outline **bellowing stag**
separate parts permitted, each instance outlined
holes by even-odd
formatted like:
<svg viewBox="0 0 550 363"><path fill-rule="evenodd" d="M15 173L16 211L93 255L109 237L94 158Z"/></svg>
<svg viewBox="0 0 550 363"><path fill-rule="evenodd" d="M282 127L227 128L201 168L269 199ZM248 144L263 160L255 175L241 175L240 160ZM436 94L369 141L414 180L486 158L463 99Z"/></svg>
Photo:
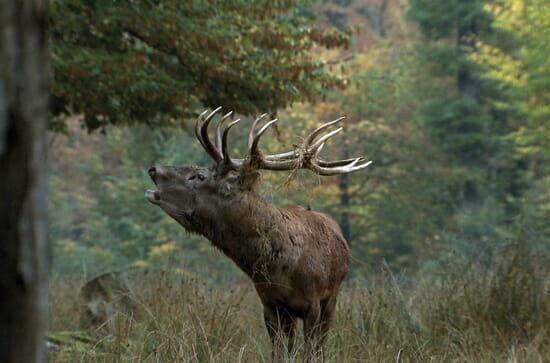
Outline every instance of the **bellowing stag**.
<svg viewBox="0 0 550 363"><path fill-rule="evenodd" d="M263 200L258 193L259 170L295 170L301 168L310 169L320 175L333 175L352 172L367 167L370 163L361 158L333 161L327 161L319 158L319 152L327 140L343 129L339 128L327 133L327 129L339 122L342 118L324 124L309 134L300 147L288 152L272 155L263 155L258 148L259 139L278 119L271 120L257 130L265 114L255 120L249 132L247 153L244 159L230 157L227 142L229 130L241 120L233 121L224 128L224 123L232 114L223 115L217 126L215 142L208 136L208 126L221 107L208 114L204 113L199 116L195 129L196 137L215 163L212 167L183 166L154 166L147 171L159 190L145 192L147 199L161 208L187 230L205 236L251 278L263 305L265 323L273 344L273 360L283 361L285 356L283 339L287 340L288 351L292 352L295 342L295 328L297 319L303 319L306 354L319 352L334 315L340 284L348 273L351 255L349 248L337 223L327 215L297 206L279 208Z"/></svg>

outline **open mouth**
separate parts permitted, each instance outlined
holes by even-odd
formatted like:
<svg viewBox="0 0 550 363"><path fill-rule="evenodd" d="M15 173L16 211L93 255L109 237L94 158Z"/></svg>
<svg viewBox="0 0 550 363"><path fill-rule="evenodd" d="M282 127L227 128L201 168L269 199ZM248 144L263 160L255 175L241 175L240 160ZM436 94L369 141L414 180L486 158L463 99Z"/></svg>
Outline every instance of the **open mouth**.
<svg viewBox="0 0 550 363"><path fill-rule="evenodd" d="M161 200L159 191L149 189L145 191L145 196L151 203L156 204L158 204L160 201Z"/></svg>

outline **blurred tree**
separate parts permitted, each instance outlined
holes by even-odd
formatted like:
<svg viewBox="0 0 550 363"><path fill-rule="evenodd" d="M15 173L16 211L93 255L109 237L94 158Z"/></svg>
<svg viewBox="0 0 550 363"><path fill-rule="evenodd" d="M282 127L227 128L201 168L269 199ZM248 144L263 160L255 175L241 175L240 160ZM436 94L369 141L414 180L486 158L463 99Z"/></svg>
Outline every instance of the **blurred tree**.
<svg viewBox="0 0 550 363"><path fill-rule="evenodd" d="M1 0L0 5L0 166L2 173L0 180L0 289L0 362L41 362L45 360L45 332L47 320L47 270L46 185L47 75L46 29L47 1Z"/></svg>
<svg viewBox="0 0 550 363"><path fill-rule="evenodd" d="M389 43L381 42L357 59L357 63L351 66L354 76L353 84L342 95L333 95L329 100L333 102L332 109L344 109L350 120L346 137L350 154L363 155L375 162L362 176L358 173L349 175L349 202L327 208L335 212L345 212L349 215L354 256L357 262L367 262L371 266L380 266L385 259L394 268L415 268L438 253L438 232L449 225L449 196L438 182L444 178L445 170L440 166L445 163L445 156L437 152L437 148L429 139L423 128L418 127L411 116L423 101L415 95L415 86L422 73L413 71L416 60L412 55L411 49L415 46L413 39L403 39L403 29L390 32L388 36L402 38L401 47L394 47ZM341 187L338 194L344 195Z"/></svg>
<svg viewBox="0 0 550 363"><path fill-rule="evenodd" d="M500 226L519 212L517 199L525 190L521 175L525 172L525 164L520 160L514 158L514 145L505 138L515 127L513 109L500 107L507 100L500 81L484 78L484 71L474 59L480 53L479 42L487 42L498 47L503 47L510 38L507 34L496 32L493 27L494 19L487 6L488 2L483 0L443 1L411 0L408 16L419 25L423 39L422 46L418 51L419 66L428 70L427 77L417 86L417 94L422 96L423 101L417 112L418 120L448 159L447 164L447 177L441 181L452 196L455 216L455 231L470 241L487 239L487 235L498 235Z"/></svg>
<svg viewBox="0 0 550 363"><path fill-rule="evenodd" d="M405 20L400 8L391 8L394 23L384 36L371 42L367 50L358 53L348 66L352 78L350 86L344 92L332 92L325 100L312 107L293 107L289 114L293 127L290 132L303 133L322 120L330 120L342 115L346 116L344 133L331 141L323 151L328 159L359 155L375 161L367 170L338 178L316 178L306 175L296 178L285 191L286 196L279 204L299 203L328 213L338 219L351 244L354 258L354 274L359 275L373 267L380 267L385 259L392 267L415 269L441 252L441 230L448 228L452 221L453 212L451 196L443 182L450 171L444 167L450 160L429 137L425 129L415 122L413 115L423 103L423 99L418 97L418 81L430 76L428 71L419 66L415 51L419 46L414 29ZM281 140L292 140L285 129L281 131ZM312 193L302 193L305 188Z"/></svg>
<svg viewBox="0 0 550 363"><path fill-rule="evenodd" d="M146 188L153 186L144 166L156 163L181 165L186 164L207 165L212 161L192 135L180 129L174 129L169 132L163 129L152 130L144 125L136 125L126 128L114 128L106 135L88 135L76 125L76 119L68 121L69 130L68 135L56 135L51 143L52 171L50 178L50 198L49 203L50 231L49 236L53 251L53 263L54 271L88 278L104 272L134 267L153 268L167 267L192 271L205 271L214 279L222 279L234 276L227 271L237 271L230 262L216 257L217 253L205 239L184 233L180 226L150 204L143 195Z"/></svg>
<svg viewBox="0 0 550 363"><path fill-rule="evenodd" d="M55 0L50 2L51 26L51 53L53 70L52 111L53 115L84 114L84 124L88 130L103 129L106 125L140 122L152 125L171 125L179 118L193 116L207 107L223 106L243 114L274 111L301 100L311 101L333 89L345 86L345 79L326 70L324 61L318 60L314 52L315 47L338 47L347 45L348 35L338 31L321 31L310 27L311 16L300 5L299 0L271 1L167 1ZM55 118L52 127L58 130L64 128L64 118Z"/></svg>
<svg viewBox="0 0 550 363"><path fill-rule="evenodd" d="M472 259L517 237L517 219L531 240L548 240L550 204L548 164L548 61L550 57L546 39L549 15L541 0L509 0L495 3L477 1L455 2L434 2L412 1L408 15L416 21L407 23L403 8L389 0L384 19L384 36L367 37L365 51L353 40L358 53L349 61L350 85L344 91L330 92L312 107L301 102L280 114L280 126L261 141L266 152L280 152L300 143L300 138L322 122L346 115L345 134L330 140L322 153L329 159L360 155L375 161L367 170L344 177L320 178L307 171L295 173L262 173L265 197L280 205L300 204L338 217L352 244L355 276L386 260L392 268L407 268L409 272L426 271L441 261L453 261L457 253ZM57 136L61 143L55 143L50 210L52 218L51 235L57 270L93 274L120 266L159 266L171 261L190 270L208 269L208 276L228 278L236 269L225 263L203 239L184 235L179 227L140 197L150 181L143 168L154 163L207 165L211 162L194 138L178 129L149 128L140 125L111 130L107 136L86 135L71 123L71 137ZM236 156L245 148L247 127L232 129L231 150ZM364 18L352 14L370 4L385 4L381 1L342 3L350 19ZM328 60L340 57L335 49L314 55ZM145 121L151 125L172 121L155 117ZM220 84L210 84L209 93L225 87L220 77ZM202 107L199 101L189 110L189 114ZM105 89L105 96L118 97Z"/></svg>
<svg viewBox="0 0 550 363"><path fill-rule="evenodd" d="M426 85L423 93L428 96L420 111L420 118L432 135L442 146L443 150L455 156L458 162L467 167L478 167L486 163L490 155L489 151L494 137L490 132L491 110L482 93L478 71L469 56L476 51L475 43L482 36L486 36L491 20L488 13L484 10L484 1L477 0L455 1L445 1L411 0L408 16L419 24L424 39L423 46L418 53L423 66L429 68L434 81ZM475 204L479 203L479 192L474 178L463 181L462 198Z"/></svg>
<svg viewBox="0 0 550 363"><path fill-rule="evenodd" d="M537 232L539 238L550 238L550 227L547 222L550 218L550 83L550 44L547 39L550 31L550 8L545 0L507 0L492 4L489 8L495 19L494 26L495 31L507 34L510 39L505 47L497 47L488 42L479 41L477 45L479 49L473 60L484 70L483 81L496 83L500 86L499 92L507 96L494 106L501 110L514 113L513 126L503 137L503 142L513 145L512 159L523 163L521 181L527 191L517 199L509 197L512 202L518 204L525 217L522 224L527 225Z"/></svg>
<svg viewBox="0 0 550 363"><path fill-rule="evenodd" d="M548 88L548 77L543 64L548 57L548 48L545 44L547 35L549 10L542 2L521 0L495 2L479 0L455 1L440 1L411 0L408 16L419 25L423 39L417 53L419 69L429 71L416 88L416 94L423 99L416 114L420 124L437 144L446 159L446 175L440 182L451 198L455 223L446 232L449 246L464 245L474 255L493 249L501 243L517 236L517 228L533 229L538 236L532 240L540 240L540 219L548 205L548 169L542 168L548 136L543 115L548 116L545 100Z"/></svg>

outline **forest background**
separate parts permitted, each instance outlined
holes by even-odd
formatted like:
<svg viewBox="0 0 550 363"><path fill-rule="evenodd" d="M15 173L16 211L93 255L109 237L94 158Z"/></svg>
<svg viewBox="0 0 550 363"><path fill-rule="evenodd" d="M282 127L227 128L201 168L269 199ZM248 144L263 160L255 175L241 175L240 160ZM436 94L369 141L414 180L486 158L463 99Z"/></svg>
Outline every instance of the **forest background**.
<svg viewBox="0 0 550 363"><path fill-rule="evenodd" d="M372 277L385 274L400 277L410 288L458 270L461 277L480 269L502 268L500 260L512 261L520 250L522 268L536 270L547 262L550 245L550 41L550 5L544 0L461 1L427 0L342 0L307 2L223 2L125 2L51 1L50 50L53 71L50 144L49 235L52 280L87 279L109 271L159 270L199 276L213 285L226 286L244 278L237 268L201 237L188 234L142 196L151 185L146 169L153 164L208 166L211 162L192 134L196 114L219 105L239 112L249 123L258 113L269 112L281 119L275 133L261 141L269 151L287 150L316 125L346 115L345 134L326 147L329 159L360 155L374 162L366 171L335 177L320 177L310 172L263 172L263 195L279 206L299 204L330 214L340 223L352 249L353 262L349 281L367 288ZM246 127L232 133L232 154L244 152ZM541 279L541 296L548 296L548 269ZM548 304L532 308L544 311L540 321L547 319Z"/></svg>
<svg viewBox="0 0 550 363"><path fill-rule="evenodd" d="M247 113L276 112L281 121L277 133L263 142L268 150L286 150L317 124L346 115L345 135L327 148L332 158L361 155L375 162L367 171L336 177L318 177L311 173L263 173L266 198L281 206L299 204L331 214L341 223L355 256L352 276L361 276L377 269L384 260L393 269L415 275L452 260L488 256L517 238L548 247L550 211L549 165L550 149L550 82L549 5L543 1L470 2L424 1L338 1L312 5L320 28L345 31L354 26L346 49L325 50L318 46L313 51L319 63L336 78L337 88L319 82L301 85L318 101L313 105L299 103L285 109L280 107L304 97L295 87L307 74L297 74L289 58L300 53L294 48L272 58L281 62L274 74L244 74L241 84L227 86L235 75L222 70L212 84L193 85L184 75L171 81L163 70L143 61L147 54L129 50L107 51L106 46L117 41L119 23L71 42L61 40L97 23L121 22L121 14L109 14L98 5L94 11L77 13L67 5L53 5L52 48L54 74L53 93L61 104L53 106L55 115L51 137L50 236L54 271L87 277L123 267L173 263L175 267L200 272L214 280L234 277L239 272L203 239L183 233L181 228L146 201L142 193L152 185L145 171L155 163L175 165L210 165L210 160L192 134L193 116L212 104ZM262 105L247 95L262 92L262 76L279 76L276 95L266 94ZM204 93L198 86L233 92L242 100L229 100ZM214 26L204 30L206 40L223 42L229 35ZM231 141L237 155L243 151L246 127L235 131ZM226 43L220 48L230 53L236 44ZM270 104L272 98L281 99L281 105Z"/></svg>

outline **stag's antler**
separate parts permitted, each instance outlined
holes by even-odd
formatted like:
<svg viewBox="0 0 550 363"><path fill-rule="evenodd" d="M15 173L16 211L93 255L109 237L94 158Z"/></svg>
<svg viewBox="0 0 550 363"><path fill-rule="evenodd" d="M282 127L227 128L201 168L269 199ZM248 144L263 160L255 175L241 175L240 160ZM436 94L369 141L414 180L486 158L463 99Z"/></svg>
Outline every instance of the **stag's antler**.
<svg viewBox="0 0 550 363"><path fill-rule="evenodd" d="M203 147L217 164L222 164L229 168L236 169L242 168L246 163L258 169L275 170L293 170L301 168L311 169L321 175L334 175L352 172L366 168L373 161L365 161L362 157L333 161L322 160L319 156L320 151L328 140L343 130L342 126L321 136L327 129L343 120L344 117L325 123L310 133L304 140L301 146L291 151L270 155L263 155L258 148L258 144L261 137L268 129L276 123L279 119L274 119L266 123L256 132L259 123L267 114L263 114L254 121L249 131L247 155L244 159L236 159L231 157L228 152L227 141L229 130L241 120L239 119L232 122L223 129L223 123L232 115L232 111L223 116L216 127L216 146L210 139L208 133L208 127L215 114L221 111L221 106L209 113L205 110L197 120L195 130L196 136Z"/></svg>

